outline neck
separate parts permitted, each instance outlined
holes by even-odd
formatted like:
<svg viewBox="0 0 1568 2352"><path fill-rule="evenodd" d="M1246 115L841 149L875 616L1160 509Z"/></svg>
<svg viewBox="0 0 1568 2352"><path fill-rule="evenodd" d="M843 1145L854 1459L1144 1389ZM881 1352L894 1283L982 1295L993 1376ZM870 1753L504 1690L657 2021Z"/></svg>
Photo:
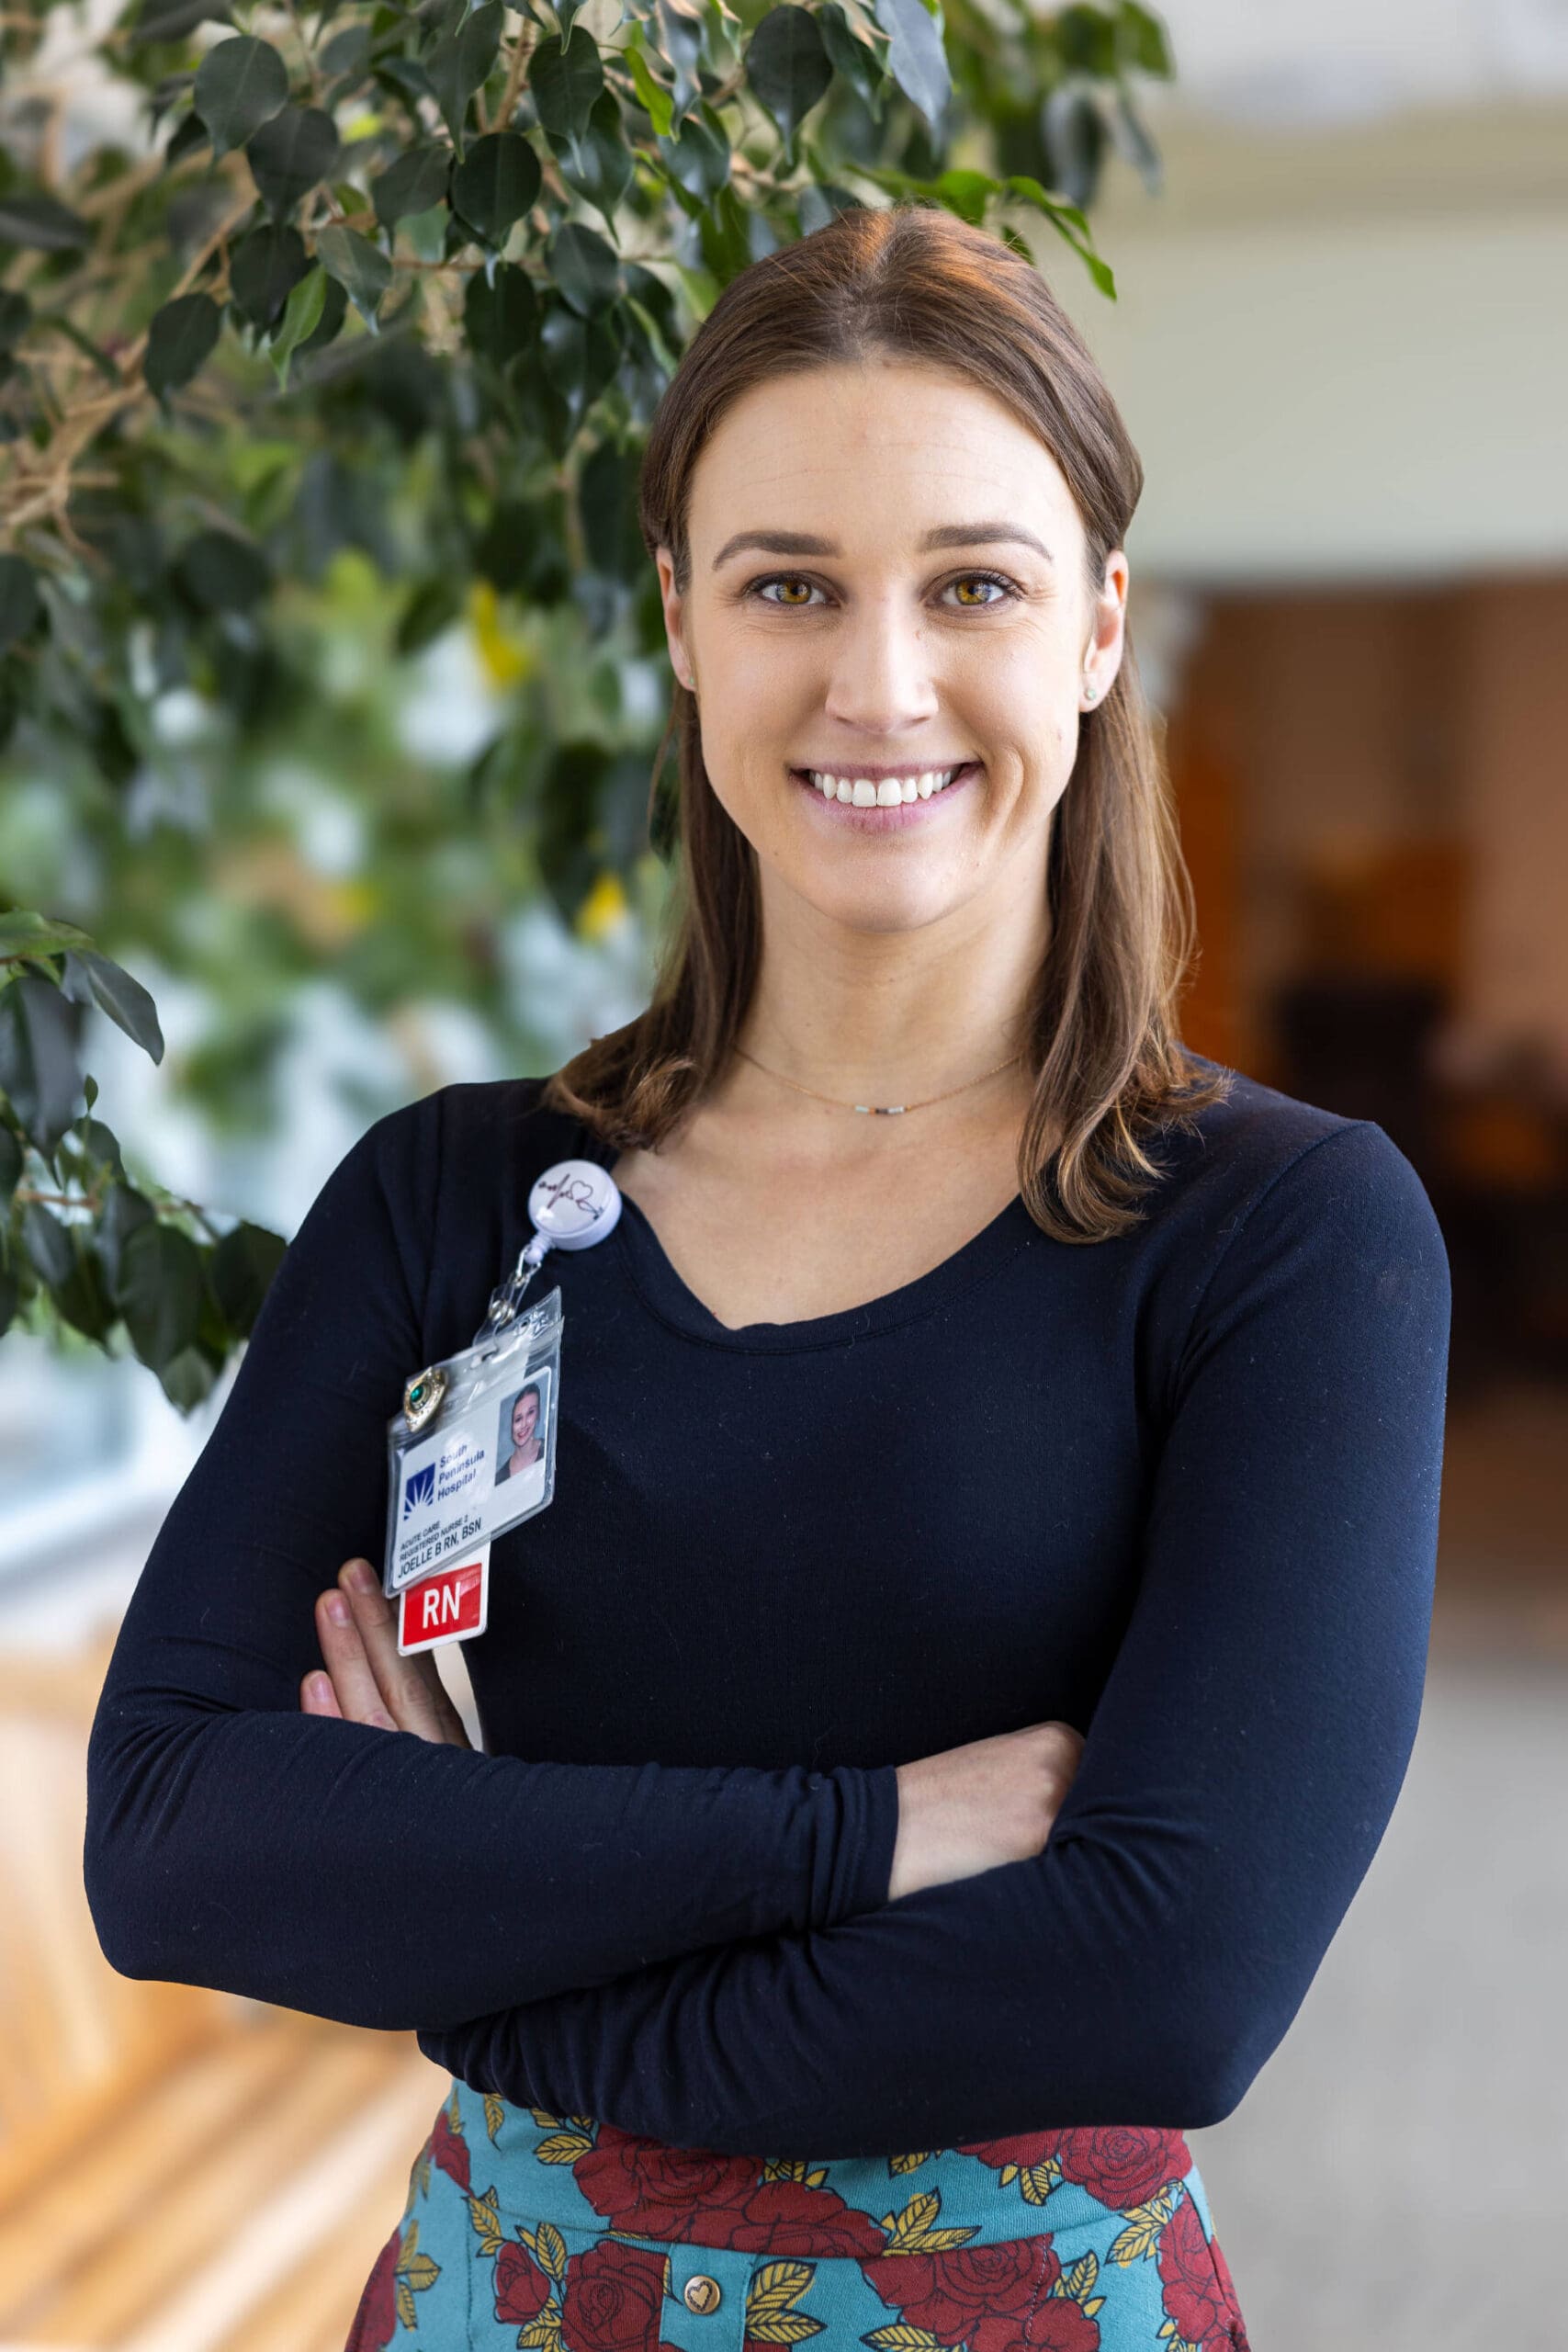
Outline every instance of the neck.
<svg viewBox="0 0 1568 2352"><path fill-rule="evenodd" d="M841 1102L886 1104L921 1102L974 1081L1025 1047L1024 1012L1050 933L1043 897L997 920L995 907L977 902L930 924L900 930L850 929L791 894L774 893L771 903L764 888L763 950L756 986L738 1041L764 1069L737 1058L728 1078L737 1093L808 1112L812 1105L778 1083L776 1073ZM975 1112L1029 1095L1032 1082L1024 1060L972 1087L968 1101Z"/></svg>

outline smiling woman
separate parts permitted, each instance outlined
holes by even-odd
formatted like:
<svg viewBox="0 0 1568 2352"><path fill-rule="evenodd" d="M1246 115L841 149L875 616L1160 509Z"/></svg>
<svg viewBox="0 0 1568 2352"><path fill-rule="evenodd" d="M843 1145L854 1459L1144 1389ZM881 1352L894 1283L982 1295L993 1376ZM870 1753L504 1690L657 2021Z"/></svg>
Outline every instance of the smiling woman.
<svg viewBox="0 0 1568 2352"><path fill-rule="evenodd" d="M1141 1140L1224 1092L1178 1045L1174 997L1193 947L1192 903L1127 628L1125 532L1143 485L1140 461L1093 359L1042 277L995 238L933 209L855 210L734 281L696 335L655 421L643 466L640 524L659 574L674 668L690 691L680 710L678 923L649 1011L576 1057L551 1080L549 1099L623 1149L615 1172L672 1221L710 1156L778 1171L766 1207L830 1182L846 1256L865 1264L860 1235L895 1167L825 1120L803 1129L776 1080L810 1076L830 1099L932 1092L931 1079L990 1069L998 1039L1014 1049L999 1084L921 1131L919 1163L930 1170L953 1143L992 1204L1018 1191L1042 1231L1088 1240L1126 1230L1156 1169Z"/></svg>
<svg viewBox="0 0 1568 2352"><path fill-rule="evenodd" d="M378 2352L399 2324L438 2347L547 2339L570 2352L805 2338L1100 2352L1236 2352L1247 2333L1185 2132L1230 2114L1292 2020L1393 1813L1420 1715L1435 1558L1450 1293L1443 1242L1417 1177L1379 1126L1297 1102L1184 1047L1174 1017L1191 910L1127 627L1125 533L1142 474L1107 386L1035 269L942 211L857 209L740 274L701 325L654 419L640 512L681 677L677 910L649 1007L547 1077L450 1086L378 1122L328 1180L274 1279L220 1421L161 1531L116 1645L89 1752L87 1891L117 1964L419 2035L453 2080L355 2323L355 2352ZM571 1158L611 1169L627 1213L562 1273L570 1330L552 1506L494 1541L488 1627L466 1652L482 1753L397 1653L374 1580L334 1619L321 1588L383 1540L386 1428L407 1373L466 1346L541 1173ZM509 1422L513 1462L533 1444L523 1397Z"/></svg>

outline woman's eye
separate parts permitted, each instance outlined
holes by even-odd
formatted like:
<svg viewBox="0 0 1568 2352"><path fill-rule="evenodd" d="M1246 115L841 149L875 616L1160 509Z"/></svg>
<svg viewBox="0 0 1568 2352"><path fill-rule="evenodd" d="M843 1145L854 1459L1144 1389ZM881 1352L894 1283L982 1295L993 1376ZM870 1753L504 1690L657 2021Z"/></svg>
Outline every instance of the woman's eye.
<svg viewBox="0 0 1568 2352"><path fill-rule="evenodd" d="M959 603L958 609L980 611L991 608L1021 594L1016 582L1005 575L986 571L959 575L944 584L950 588L987 583L1004 593L982 600ZM806 590L807 598L814 583L800 575L775 574L751 582L746 594L787 609L807 609L809 605L801 599L762 597L761 591L776 586Z"/></svg>

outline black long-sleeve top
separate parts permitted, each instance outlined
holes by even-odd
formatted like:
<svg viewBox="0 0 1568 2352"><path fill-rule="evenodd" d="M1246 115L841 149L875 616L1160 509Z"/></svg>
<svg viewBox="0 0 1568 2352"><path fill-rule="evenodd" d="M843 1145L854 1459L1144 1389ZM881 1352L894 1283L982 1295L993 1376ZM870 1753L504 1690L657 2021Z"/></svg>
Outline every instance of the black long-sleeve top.
<svg viewBox="0 0 1568 2352"><path fill-rule="evenodd" d="M1423 1690L1436 1547L1450 1305L1447 1254L1422 1183L1380 1126L1306 1105L1235 1073L1230 1097L1156 1140L1163 1176L1128 1235L1084 1245L1047 1238L1018 1198L933 1271L858 1307L798 1322L725 1328L685 1285L635 1200L604 1243L547 1257L529 1296L560 1283L565 1312L554 1501L493 1543L488 1631L465 1645L485 1751L302 1713L299 1678L319 1663L312 1602L350 1555L382 1557L386 1426L410 1372L467 1346L524 1239L532 1178L558 1159L615 1154L538 1101L539 1080L451 1085L375 1122L321 1188L275 1277L219 1420L162 1526L121 1627L90 1737L85 1876L99 1940L122 1973L219 1986L368 2027L416 2029L428 2055L513 2101L723 2153L852 2157L1107 2121L1194 2129L1229 2114L1286 2030L1379 1844L1408 1765ZM1085 1734L1077 1776L1039 1855L887 1902L901 1762L1051 1717Z"/></svg>

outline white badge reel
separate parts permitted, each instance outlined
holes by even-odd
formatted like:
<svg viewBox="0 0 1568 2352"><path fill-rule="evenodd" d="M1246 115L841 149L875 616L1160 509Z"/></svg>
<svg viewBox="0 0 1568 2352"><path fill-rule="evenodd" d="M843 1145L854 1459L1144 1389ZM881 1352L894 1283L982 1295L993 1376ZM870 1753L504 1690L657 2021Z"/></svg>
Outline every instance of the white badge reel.
<svg viewBox="0 0 1568 2352"><path fill-rule="evenodd" d="M490 1548L493 1540L553 1500L563 1313L558 1285L525 1313L520 1304L536 1271L552 1247L570 1251L590 1248L612 1232L621 1214L621 1193L607 1171L593 1162L576 1159L555 1163L534 1182L527 1204L533 1233L505 1282L492 1293L485 1320L468 1349L423 1368L406 1381L401 1408L388 1423L389 1498L382 1589L399 1602L399 1650L403 1656L483 1633L487 1622Z"/></svg>

